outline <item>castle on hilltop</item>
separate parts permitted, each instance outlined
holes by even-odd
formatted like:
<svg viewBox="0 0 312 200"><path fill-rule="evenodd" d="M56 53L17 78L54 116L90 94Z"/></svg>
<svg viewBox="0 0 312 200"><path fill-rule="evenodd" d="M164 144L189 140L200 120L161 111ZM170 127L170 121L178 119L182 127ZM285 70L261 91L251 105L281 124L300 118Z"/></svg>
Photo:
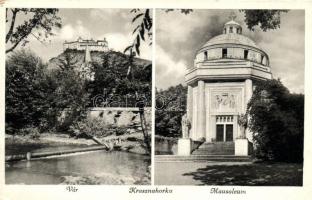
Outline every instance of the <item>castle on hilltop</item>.
<svg viewBox="0 0 312 200"><path fill-rule="evenodd" d="M90 40L86 39L86 40L80 37L75 41L67 42L66 40L63 44L63 49L64 51L68 49L79 50L85 50L88 48L89 51L100 51L104 52L109 50L108 47L108 43L105 37L104 40L94 40L91 38Z"/></svg>

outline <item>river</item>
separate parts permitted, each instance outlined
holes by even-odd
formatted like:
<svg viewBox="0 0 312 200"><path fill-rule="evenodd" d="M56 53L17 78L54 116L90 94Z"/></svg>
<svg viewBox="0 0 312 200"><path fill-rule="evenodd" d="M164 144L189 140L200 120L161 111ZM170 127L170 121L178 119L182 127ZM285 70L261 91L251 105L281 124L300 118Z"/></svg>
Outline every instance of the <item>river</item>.
<svg viewBox="0 0 312 200"><path fill-rule="evenodd" d="M125 185L132 184L150 184L149 165L150 167L150 157L138 154L119 151L114 151L110 152L104 151L81 153L63 156L38 159L36 160L12 162L6 163L5 168L5 178L6 184L87 184L89 185L96 184Z"/></svg>

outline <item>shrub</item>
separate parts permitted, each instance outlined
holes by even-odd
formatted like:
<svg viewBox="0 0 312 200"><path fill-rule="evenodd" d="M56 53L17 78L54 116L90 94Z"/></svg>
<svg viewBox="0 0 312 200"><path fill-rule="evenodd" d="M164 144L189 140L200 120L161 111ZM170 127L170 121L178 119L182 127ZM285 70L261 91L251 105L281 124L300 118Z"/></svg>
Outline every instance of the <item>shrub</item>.
<svg viewBox="0 0 312 200"><path fill-rule="evenodd" d="M166 90L162 91L156 91L156 101L155 124L155 134L168 137L179 137L182 135L182 131L181 120L186 110L186 98L187 88L180 84L174 87L171 87Z"/></svg>
<svg viewBox="0 0 312 200"><path fill-rule="evenodd" d="M300 94L291 94L285 86L278 80L269 80L258 84L248 105L248 113L250 118L248 126L253 133L254 143L256 147L255 153L257 157L265 159L273 159L277 161L296 162L302 162L303 158L303 144L304 122L304 95Z"/></svg>
<svg viewBox="0 0 312 200"><path fill-rule="evenodd" d="M31 139L39 139L40 135L39 129L35 127L24 127L26 128L19 129L17 133L19 135L26 136L24 135L29 135Z"/></svg>
<svg viewBox="0 0 312 200"><path fill-rule="evenodd" d="M100 137L104 137L115 134L116 135L122 135L126 133L126 128L124 127L115 127L111 125L105 123L102 119L96 118L88 118L75 122L70 126L70 130L71 134L77 137L85 137L87 138L91 136Z"/></svg>

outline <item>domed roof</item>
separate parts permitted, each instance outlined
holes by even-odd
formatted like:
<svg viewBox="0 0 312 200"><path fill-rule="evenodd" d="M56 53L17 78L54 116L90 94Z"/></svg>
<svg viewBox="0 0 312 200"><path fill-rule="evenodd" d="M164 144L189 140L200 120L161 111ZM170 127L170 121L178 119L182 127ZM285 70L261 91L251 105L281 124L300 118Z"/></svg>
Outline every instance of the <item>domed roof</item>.
<svg viewBox="0 0 312 200"><path fill-rule="evenodd" d="M214 37L206 42L203 46L203 48L206 47L213 45L222 44L237 44L250 46L258 49L262 49L258 46L257 46L255 42L249 38L245 36L239 34L233 33L230 33L226 34L222 34Z"/></svg>
<svg viewBox="0 0 312 200"><path fill-rule="evenodd" d="M233 20L230 21L224 24L227 25L235 25L240 26L240 24Z"/></svg>
<svg viewBox="0 0 312 200"><path fill-rule="evenodd" d="M234 20L235 17L232 16L232 19L226 23L224 25L224 29L223 34L216 36L207 41L202 47L203 48L213 45L222 44L236 44L249 46L262 50L259 46L257 46L255 42L249 38L243 35L242 34L242 28L240 24L235 21Z"/></svg>

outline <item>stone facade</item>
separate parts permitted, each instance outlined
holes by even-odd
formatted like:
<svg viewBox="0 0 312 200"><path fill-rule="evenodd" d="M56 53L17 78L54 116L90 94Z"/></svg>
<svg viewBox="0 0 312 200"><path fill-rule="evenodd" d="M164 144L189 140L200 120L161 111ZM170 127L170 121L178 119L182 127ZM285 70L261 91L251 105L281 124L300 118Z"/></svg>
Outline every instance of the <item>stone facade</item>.
<svg viewBox="0 0 312 200"><path fill-rule="evenodd" d="M247 104L252 96L253 88L260 81L272 78L268 55L250 39L242 35L242 27L236 22L232 20L225 24L222 34L211 39L202 47L197 52L194 61L194 66L188 69L185 78L188 86L187 105L187 116L191 123L190 139L194 141L205 141L205 143L235 143L233 151L234 155L248 155L249 144L253 141L251 132L238 125L238 120L239 116L246 113Z"/></svg>

